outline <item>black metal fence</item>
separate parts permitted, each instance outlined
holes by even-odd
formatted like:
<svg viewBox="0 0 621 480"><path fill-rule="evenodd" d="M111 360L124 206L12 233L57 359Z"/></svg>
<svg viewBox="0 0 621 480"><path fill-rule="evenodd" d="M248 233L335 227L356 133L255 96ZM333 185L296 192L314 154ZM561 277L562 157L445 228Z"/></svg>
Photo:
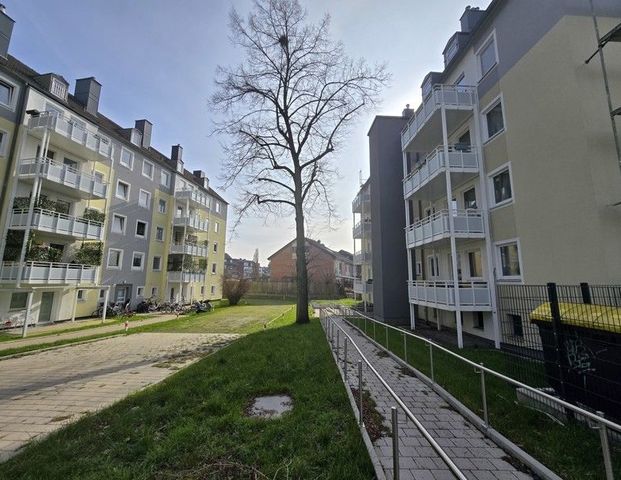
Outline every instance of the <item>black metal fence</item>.
<svg viewBox="0 0 621 480"><path fill-rule="evenodd" d="M565 400L591 408L617 420L621 420L621 286L561 285L550 283L546 285L498 285L497 290L498 310L502 339L501 347L508 355L513 375L535 387L548 387Z"/></svg>

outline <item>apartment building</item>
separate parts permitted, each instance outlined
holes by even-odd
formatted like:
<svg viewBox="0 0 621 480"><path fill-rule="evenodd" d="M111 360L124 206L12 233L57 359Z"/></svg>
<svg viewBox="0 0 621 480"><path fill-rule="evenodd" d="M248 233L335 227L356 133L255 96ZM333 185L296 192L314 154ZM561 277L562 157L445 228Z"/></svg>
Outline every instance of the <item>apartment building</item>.
<svg viewBox="0 0 621 480"><path fill-rule="evenodd" d="M367 179L361 186L352 203L353 224L354 226L352 230L354 245L354 252L353 259L355 276L353 286L355 298L363 302L365 311L373 305L373 277L372 254L371 223L371 208L370 179Z"/></svg>
<svg viewBox="0 0 621 480"><path fill-rule="evenodd" d="M0 171L2 182L1 242L0 295L0 325L7 326L50 322L90 316L104 300L136 303L150 296L188 302L197 298L218 299L221 295L227 204L210 186L202 171L189 172L183 166L181 146L173 146L170 159L151 146L152 124L144 119L136 121L134 127L123 128L99 112L101 85L92 77L76 80L73 95L68 81L57 73L40 74L7 53L13 22L4 12L0 12Z"/></svg>
<svg viewBox="0 0 621 480"><path fill-rule="evenodd" d="M467 7L461 18L461 29L450 38L444 50L444 70L430 73L421 82L422 102L401 133L402 144L411 327L422 320L455 329L461 346L463 331L500 343L500 322L516 322L514 318L499 318L495 285L508 283L541 284L551 281L566 283L620 284L621 278L621 178L603 82L602 69L598 62L584 63L598 45L588 3L578 0L493 0L486 11ZM597 21L603 33L621 22L621 3L615 0L594 0ZM621 105L621 49L608 48L605 60L616 67L609 72L611 91Z"/></svg>

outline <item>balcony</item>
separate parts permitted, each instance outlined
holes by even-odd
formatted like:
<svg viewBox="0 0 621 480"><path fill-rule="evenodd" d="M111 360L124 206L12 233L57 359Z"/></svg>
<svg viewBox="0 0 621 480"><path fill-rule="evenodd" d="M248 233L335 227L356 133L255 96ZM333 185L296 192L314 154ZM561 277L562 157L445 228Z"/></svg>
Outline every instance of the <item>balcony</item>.
<svg viewBox="0 0 621 480"><path fill-rule="evenodd" d="M205 194L197 190L185 189L187 190L181 190L175 191L175 198L179 200L185 201L189 201L192 205L199 208L208 209L210 208L210 198Z"/></svg>
<svg viewBox="0 0 621 480"><path fill-rule="evenodd" d="M204 283L207 275L203 272L194 273L192 272L172 271L168 271L167 278L169 283Z"/></svg>
<svg viewBox="0 0 621 480"><path fill-rule="evenodd" d="M352 203L352 213L362 213L363 211L368 212L370 211L370 194L367 190L366 192L359 192L356 196Z"/></svg>
<svg viewBox="0 0 621 480"><path fill-rule="evenodd" d="M367 220L357 222L353 228L353 238L363 238L363 236L368 236L371 232L371 219L365 219Z"/></svg>
<svg viewBox="0 0 621 480"><path fill-rule="evenodd" d="M368 283L360 279L355 279L354 282L354 293L361 294L369 294L373 292L373 287L372 283Z"/></svg>
<svg viewBox="0 0 621 480"><path fill-rule="evenodd" d="M359 265L372 262L371 261L371 252L365 251L358 251L354 253L353 261L354 265Z"/></svg>
<svg viewBox="0 0 621 480"><path fill-rule="evenodd" d="M31 228L38 231L42 231L67 237L99 241L103 240L103 223L85 219L74 217L53 211L35 208L32 215ZM10 228L17 229L22 229L27 227L28 209L12 210L10 221Z"/></svg>
<svg viewBox="0 0 621 480"><path fill-rule="evenodd" d="M198 245L190 243L178 244L180 243L173 243L170 247L170 254L183 254L202 257L206 257L208 253L208 248L205 246Z"/></svg>
<svg viewBox="0 0 621 480"><path fill-rule="evenodd" d="M96 283L98 275L98 267L87 265L49 262L34 262L30 261L22 264L15 262L3 262L0 272L0 281L5 282L16 282L18 278L20 265L23 265L21 282L36 284L81 284L85 283L92 284Z"/></svg>
<svg viewBox="0 0 621 480"><path fill-rule="evenodd" d="M38 176L43 179L47 188L68 195L83 199L105 199L107 190L107 183L103 182L100 178L65 164L59 163L49 159L37 158L32 159L24 159L20 161L18 173L20 178L29 179L33 179Z"/></svg>
<svg viewBox="0 0 621 480"><path fill-rule="evenodd" d="M41 128L48 128L73 142L85 147L93 151L106 158L111 158L112 152L112 143L110 139L100 135L87 129L83 123L69 117L60 116L55 112L42 112L40 115L31 117L28 122L28 129L35 130Z"/></svg>
<svg viewBox="0 0 621 480"><path fill-rule="evenodd" d="M407 199L413 195L424 190L426 198L438 198L446 195L446 187L445 178L441 175L446 171L447 165L454 184L461 184L479 173L478 153L474 147L462 145L453 145L448 147L448 163L443 146L438 146L426 157L420 166L403 180L404 198Z"/></svg>
<svg viewBox="0 0 621 480"><path fill-rule="evenodd" d="M447 128L449 133L464 122L470 114L477 100L476 87L469 86L447 85L438 84L433 86L430 93L405 126L401 133L402 150L427 151L442 142L442 135L441 110L444 106L446 113Z"/></svg>
<svg viewBox="0 0 621 480"><path fill-rule="evenodd" d="M456 311L455 292L454 281L409 281L408 284L410 302L414 304L447 310ZM487 311L491 310L491 297L488 283L484 281L473 281L469 282L458 282L460 302L459 310L466 311Z"/></svg>
<svg viewBox="0 0 621 480"><path fill-rule="evenodd" d="M483 212L479 210L470 209L468 210L442 210L432 215L421 220L406 228L406 242L408 248L416 247L433 242L439 241L450 237L450 214L453 218L454 230L454 236L457 238L464 238L473 239L485 237Z"/></svg>
<svg viewBox="0 0 621 480"><path fill-rule="evenodd" d="M178 227L186 227L193 230L200 231L208 232L208 221L200 219L199 217L194 215L188 216L177 216L173 218L173 226Z"/></svg>

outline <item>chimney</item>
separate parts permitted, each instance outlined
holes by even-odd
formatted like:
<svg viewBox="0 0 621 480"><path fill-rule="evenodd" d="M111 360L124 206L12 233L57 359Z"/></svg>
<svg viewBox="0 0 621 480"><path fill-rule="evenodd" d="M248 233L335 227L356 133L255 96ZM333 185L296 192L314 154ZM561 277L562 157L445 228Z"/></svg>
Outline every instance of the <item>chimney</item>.
<svg viewBox="0 0 621 480"><path fill-rule="evenodd" d="M135 127L141 134L141 147L148 149L150 146L152 130L152 123L145 119L140 120L135 120Z"/></svg>
<svg viewBox="0 0 621 480"><path fill-rule="evenodd" d="M15 22L6 14L6 9L4 5L0 3L0 56L7 59L7 56L13 28Z"/></svg>
<svg viewBox="0 0 621 480"><path fill-rule="evenodd" d="M485 16L486 10L481 10L477 7L467 6L463 14L460 19L461 27L461 32L466 33L470 33L478 24L483 18Z"/></svg>
<svg viewBox="0 0 621 480"><path fill-rule="evenodd" d="M411 118L414 114L414 110L410 108L410 104L406 104L406 106L404 110L402 112L402 117L405 118Z"/></svg>
<svg viewBox="0 0 621 480"><path fill-rule="evenodd" d="M76 82L74 94L75 100L85 108L87 112L93 115L97 115L101 89L101 84L93 77L86 77L88 78L77 79Z"/></svg>
<svg viewBox="0 0 621 480"><path fill-rule="evenodd" d="M208 186L209 181L204 171L200 170L193 170L193 175L198 183L205 188L209 187Z"/></svg>
<svg viewBox="0 0 621 480"><path fill-rule="evenodd" d="M171 153L171 158L172 162L176 164L176 168L179 173L183 173L183 161L182 159L183 149L181 145L177 144L177 145L172 146Z"/></svg>

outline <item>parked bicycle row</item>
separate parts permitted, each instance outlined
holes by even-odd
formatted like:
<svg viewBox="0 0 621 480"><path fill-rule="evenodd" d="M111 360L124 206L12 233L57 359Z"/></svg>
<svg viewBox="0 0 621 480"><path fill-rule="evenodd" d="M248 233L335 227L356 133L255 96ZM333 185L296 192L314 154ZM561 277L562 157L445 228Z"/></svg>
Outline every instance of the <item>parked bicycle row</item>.
<svg viewBox="0 0 621 480"><path fill-rule="evenodd" d="M193 312L197 313L208 312L214 308L209 300L203 301L195 301L189 304L178 302L162 301L156 297L151 297L142 301L136 305L135 309L131 309L131 298L121 302L109 302L106 312L106 318L117 317L128 317L138 313L173 313L177 315L187 314ZM97 317L103 316L104 305L102 303L91 315Z"/></svg>

